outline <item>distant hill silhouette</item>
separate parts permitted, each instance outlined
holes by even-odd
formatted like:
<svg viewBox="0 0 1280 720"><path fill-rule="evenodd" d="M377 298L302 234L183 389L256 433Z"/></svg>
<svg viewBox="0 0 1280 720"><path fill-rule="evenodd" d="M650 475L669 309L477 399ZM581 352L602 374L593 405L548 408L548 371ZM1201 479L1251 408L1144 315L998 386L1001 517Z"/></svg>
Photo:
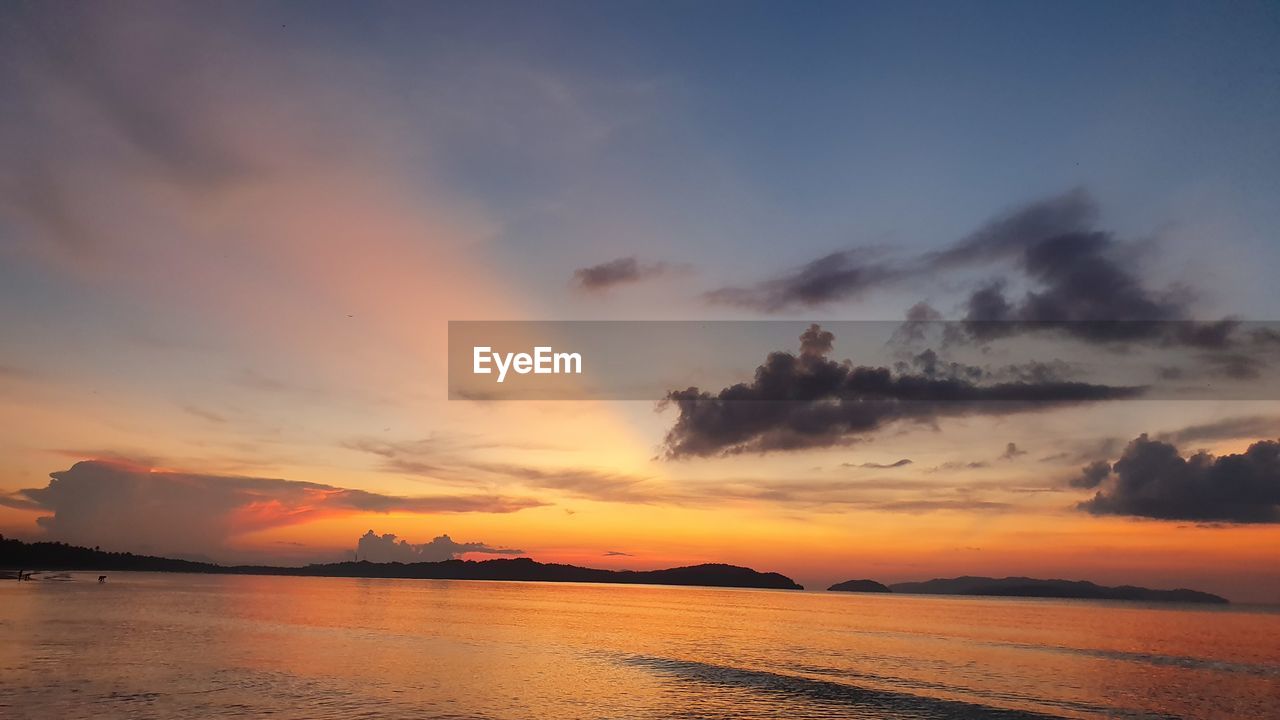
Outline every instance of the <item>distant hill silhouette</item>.
<svg viewBox="0 0 1280 720"><path fill-rule="evenodd" d="M1227 604L1228 600L1217 595L1189 589L1157 590L1127 585L1114 587L1101 586L1087 581L1050 580L1021 577L994 578L966 576L955 578L893 584L889 588L894 592L901 593L1066 598L1198 603Z"/></svg>
<svg viewBox="0 0 1280 720"><path fill-rule="evenodd" d="M374 563L366 561L308 565L304 567L230 566L124 553L109 552L53 542L28 543L0 536L0 568L39 570L145 571L299 576L577 582L783 589L803 590L802 586L779 573L762 573L748 568L724 564L707 564L648 571L618 571L537 562L528 558L475 561L454 560L416 563Z"/></svg>
<svg viewBox="0 0 1280 720"><path fill-rule="evenodd" d="M890 588L878 582L867 579L856 579L835 584L829 587L827 591L850 592L879 593L889 593L893 591Z"/></svg>

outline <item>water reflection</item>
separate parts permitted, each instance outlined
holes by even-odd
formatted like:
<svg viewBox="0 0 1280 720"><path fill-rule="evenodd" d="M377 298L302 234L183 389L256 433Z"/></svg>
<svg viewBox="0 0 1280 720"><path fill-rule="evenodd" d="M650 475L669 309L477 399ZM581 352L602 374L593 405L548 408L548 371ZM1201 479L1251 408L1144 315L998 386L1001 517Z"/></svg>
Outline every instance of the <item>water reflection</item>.
<svg viewBox="0 0 1280 720"><path fill-rule="evenodd" d="M273 715L292 718L403 717L458 718L786 718L815 717L928 718L1117 717L1266 718L1280 700L1280 614L1249 610L1041 600L887 596L637 586L136 574L118 573L101 585L89 574L66 583L7 583L0 587L0 715L7 717L221 717Z"/></svg>

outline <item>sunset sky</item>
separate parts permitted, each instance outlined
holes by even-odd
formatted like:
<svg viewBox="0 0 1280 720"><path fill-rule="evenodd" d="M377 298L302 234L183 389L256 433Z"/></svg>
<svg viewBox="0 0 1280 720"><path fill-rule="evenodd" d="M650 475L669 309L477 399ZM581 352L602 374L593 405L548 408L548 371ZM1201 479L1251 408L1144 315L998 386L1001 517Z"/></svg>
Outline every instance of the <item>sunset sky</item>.
<svg viewBox="0 0 1280 720"><path fill-rule="evenodd" d="M1280 322L1280 11L1274 3L836 4L802 17L778 3L370 3L118 3L7 3L0 11L0 488L0 533L215 562L301 563L349 559L367 530L409 541L385 552L480 559L517 551L538 560L637 570L718 561L784 573L812 589L863 576L886 582L960 575L1027 575L1210 590L1240 601L1280 602L1280 455L1280 394L1249 391L1274 374L1280 335L1238 332L1218 344L1180 338L1059 338L1060 346L1107 361L1143 344L1181 348L1182 366L1152 370L1151 383L1202 380L1254 400L1128 396L1043 355L1047 375L1000 375L1004 338L965 337L978 388L1012 380L1057 394L1070 382L1096 383L1099 393L1013 412L935 410L821 427L755 418L743 429L693 418L693 406L673 400L450 401L447 322L468 320L897 320L1154 320L1194 329L1225 318ZM818 352L793 333L780 347L806 368L870 363L846 334ZM718 359L742 374L703 387L702 408L733 382L751 383L764 354ZM895 374L936 380L948 372L918 361L918 346Z"/></svg>

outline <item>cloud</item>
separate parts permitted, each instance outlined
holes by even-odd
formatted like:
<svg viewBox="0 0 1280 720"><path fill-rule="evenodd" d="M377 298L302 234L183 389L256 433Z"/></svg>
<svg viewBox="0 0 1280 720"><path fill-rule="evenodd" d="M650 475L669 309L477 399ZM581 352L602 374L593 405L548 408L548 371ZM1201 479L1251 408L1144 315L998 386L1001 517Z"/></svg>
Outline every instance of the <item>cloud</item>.
<svg viewBox="0 0 1280 720"><path fill-rule="evenodd" d="M1070 480L1069 484L1074 487L1089 489L1096 488L1112 474L1112 467L1110 463L1104 460L1098 460L1084 467L1079 476Z"/></svg>
<svg viewBox="0 0 1280 720"><path fill-rule="evenodd" d="M1123 438L1115 437L1101 437L1092 439L1071 441L1062 439L1059 443L1064 449L1038 459L1038 462L1069 465L1076 465L1089 462L1099 457L1106 457L1114 455L1126 444Z"/></svg>
<svg viewBox="0 0 1280 720"><path fill-rule="evenodd" d="M697 503L713 503L718 506L735 501L769 504L817 512L843 512L850 509L902 513L916 513L949 510L989 511L1006 509L1014 505L999 499L1012 493L1052 491L1052 488L1021 488L993 482L967 484L960 486L929 481L919 478L852 480L809 479L716 481L691 488Z"/></svg>
<svg viewBox="0 0 1280 720"><path fill-rule="evenodd" d="M1174 292L1152 292L1138 279L1133 255L1108 233L1081 227L1076 218L1059 218L1073 220L1056 229L1045 223L1036 223L1039 233L1013 236L996 231L979 231L980 242L961 243L983 257L1007 255L1023 272L1033 287L1020 298L1009 299L1004 281L991 282L971 294L966 303L965 322L973 335L983 339L1035 328L1035 324L1054 323L1054 328L1082 339L1094 341L1123 341L1148 338L1165 329L1164 322L1188 319L1187 299ZM1035 204L1016 213L1012 219L1015 228L1020 215L1039 215L1042 206ZM1011 220L997 221L997 227Z"/></svg>
<svg viewBox="0 0 1280 720"><path fill-rule="evenodd" d="M163 323L139 316L137 333L168 344L196 334L208 345L252 347L273 358L276 350L308 359L294 389L329 388L326 377L348 377L371 358L338 351L354 343L415 356L442 339L444 323L401 321L406 306L440 317L465 294L495 284L474 247L495 234L499 222L446 183L441 163L423 168L422 155L443 145L446 130L404 118L423 110L410 95L386 91L376 68L292 32L230 8L157 6L144 17L87 5L25 7L0 22L0 80L7 102L0 119L0 207L14 260L55 282L92 287L107 301L158 307L187 322ZM501 293L478 292L467 307L480 316L509 303ZM248 376L242 387L253 392L289 391L291 384ZM462 80L441 75L420 79L443 94ZM479 109L464 101L450 110L466 116ZM336 329L333 319L357 318Z"/></svg>
<svg viewBox="0 0 1280 720"><path fill-rule="evenodd" d="M1005 449L1000 458L1004 460L1011 460L1017 457L1028 454L1027 452L1018 448L1015 442L1008 442Z"/></svg>
<svg viewBox="0 0 1280 720"><path fill-rule="evenodd" d="M770 353L751 382L733 385L713 394L694 387L669 392L660 407L675 406L679 415L664 439L665 457L674 458L836 446L846 444L896 422L931 423L942 417L972 415L1000 415L1038 410L1053 406L1137 397L1143 389L1070 382L1008 382L982 385L959 378L932 378L919 374L894 373L887 368L859 366L826 358L832 336L814 324L801 337L802 351L797 355L785 352Z"/></svg>
<svg viewBox="0 0 1280 720"><path fill-rule="evenodd" d="M1141 279L1137 248L1096 227L1097 210L1093 199L1081 189L1063 195L1033 202L991 222L952 247L925 257L924 264L935 271L978 262L1008 261L1021 271L1030 288L1019 297L1011 297L1006 279L992 280L970 294L965 303L965 326L970 336L981 341L1025 332L1051 330L1094 343L1146 341L1218 350L1229 345L1239 322L1229 319L1210 322L1191 321L1190 294L1183 288L1151 290Z"/></svg>
<svg viewBox="0 0 1280 720"><path fill-rule="evenodd" d="M904 458L891 463L882 463L868 462L859 464L843 463L844 467L856 467L870 469L890 469L903 467L912 464L913 460Z"/></svg>
<svg viewBox="0 0 1280 720"><path fill-rule="evenodd" d="M971 469L983 469L989 467L990 464L986 461L949 461L941 464L930 469L929 472L952 471Z"/></svg>
<svg viewBox="0 0 1280 720"><path fill-rule="evenodd" d="M1085 190L1077 188L1062 194L1034 201L994 219L946 249L927 253L921 257L921 264L928 269L942 269L1000 260L1020 254L1027 245L1048 237L1087 231L1095 224L1098 214L1096 203Z"/></svg>
<svg viewBox="0 0 1280 720"><path fill-rule="evenodd" d="M501 484L517 484L530 489L553 490L570 497L607 502L638 503L652 503L670 497L663 489L654 486L652 479L646 476L583 467L537 467L532 465L474 460L461 456L457 451L464 448L495 447L506 449L547 449L543 444L537 446L429 438L421 441L393 442L369 439L355 439L343 443L343 447L380 456L382 470L400 474L415 475L472 487L480 479Z"/></svg>
<svg viewBox="0 0 1280 720"><path fill-rule="evenodd" d="M916 372L928 378L948 378L972 381L1019 381L1031 383L1039 383L1063 380L1071 376L1073 368L1070 364L1060 360L1046 361L1031 360L1024 362L993 366L978 366L946 359L930 347L906 359L894 362L894 370L900 373Z"/></svg>
<svg viewBox="0 0 1280 720"><path fill-rule="evenodd" d="M673 270L673 266L663 262L649 263L641 263L635 256L620 258L597 265L575 269L573 273L573 282L578 288L589 291L603 291L619 285L638 282L658 277Z"/></svg>
<svg viewBox="0 0 1280 720"><path fill-rule="evenodd" d="M1227 418L1207 423L1188 426L1177 430L1156 435L1155 439L1176 445L1180 445L1197 442L1207 442L1245 438L1253 438L1271 436L1280 437L1280 416L1247 416L1243 417Z"/></svg>
<svg viewBox="0 0 1280 720"><path fill-rule="evenodd" d="M768 313L819 306L860 297L872 290L922 278L934 283L945 274L973 267L1008 266L1019 272L1014 284L1006 276L983 284L963 299L964 327L971 339L989 340L1036 330L1051 330L1090 342L1124 342L1150 340L1192 347L1219 349L1230 345L1239 322L1228 319L1212 322L1191 321L1191 294L1184 288L1152 289L1141 278L1139 245L1121 241L1097 226L1099 211L1093 198L1081 188L1064 193L1036 200L998 216L946 248L906 258L886 259L881 252L864 248L833 252L791 271L753 285L724 287L704 294L708 302L735 305ZM943 319L931 305L922 301L910 308L903 338L919 340L923 325ZM1015 284L1022 288L1021 295L1010 289ZM1238 363L1227 369L1246 367Z"/></svg>
<svg viewBox="0 0 1280 720"><path fill-rule="evenodd" d="M712 303L731 304L772 313L796 307L815 307L836 301L856 298L873 289L921 276L934 276L940 272L970 265L1006 260L1018 254L1030 243L1048 237L1088 230L1096 217L1098 209L1084 190L1074 190L1065 194L1040 200L994 220L947 248L902 260L887 260L875 249L858 248L831 253L781 275L746 287L726 287L706 293L706 299ZM916 322L939 319L938 313L926 303L919 303L911 309ZM986 294L987 299L1000 300L995 296Z"/></svg>
<svg viewBox="0 0 1280 720"><path fill-rule="evenodd" d="M35 522L52 538L78 544L161 554L217 553L229 540L246 533L341 515L396 512L433 514L469 512L508 513L544 504L534 499L473 494L467 495L399 496L302 481L164 471L124 462L94 460L75 463L70 469L52 473L47 487L24 489L0 496L0 504L21 509L48 512Z"/></svg>
<svg viewBox="0 0 1280 720"><path fill-rule="evenodd" d="M630 553L619 551L607 551L603 553L603 557L633 557L634 555Z"/></svg>
<svg viewBox="0 0 1280 720"><path fill-rule="evenodd" d="M657 502L670 498L663 490L652 485L650 478L643 476L584 468L542 468L506 463L489 463L477 462L469 465L473 470L515 480L527 487L546 490L554 490L575 498L607 502L634 503L644 504Z"/></svg>
<svg viewBox="0 0 1280 720"><path fill-rule="evenodd" d="M356 552L357 559L376 563L399 562L403 563L436 562L455 559L466 553L477 553L501 555L524 555L523 550L493 547L482 543L457 543L447 535L441 535L426 543L414 544L398 538L395 534L385 534L380 536L370 530L358 540Z"/></svg>
<svg viewBox="0 0 1280 720"><path fill-rule="evenodd" d="M1246 352L1235 351L1230 352L1204 353L1199 358L1206 375L1236 380L1257 380L1270 365L1264 357L1251 355Z"/></svg>
<svg viewBox="0 0 1280 720"><path fill-rule="evenodd" d="M991 221L950 248L924 256L922 265L934 271L981 263L1011 261L1033 285L1022 298L1009 299L1004 280L991 281L972 293L967 300L965 320L974 336L987 337L1018 332L1020 324L1061 323L1061 330L1090 340L1125 340L1160 330L1150 322L1187 319L1186 297L1176 292L1152 292L1138 278L1134 249L1095 227L1098 213L1095 201L1083 190L1077 189L1064 194L1035 201Z"/></svg>
<svg viewBox="0 0 1280 720"><path fill-rule="evenodd" d="M813 307L844 299L856 298L872 288L885 285L902 277L903 272L892 264L871 260L875 253L867 249L854 249L836 252L814 260L788 273L745 287L725 287L705 293L704 298L712 304L739 306L770 313L783 311L793 307Z"/></svg>
<svg viewBox="0 0 1280 720"><path fill-rule="evenodd" d="M1183 458L1175 445L1148 438L1144 433L1129 443L1121 457L1111 468L1113 477L1089 500L1079 504L1080 509L1098 515L1124 515L1159 519L1243 523L1280 523L1280 442L1267 440L1253 443L1244 453L1216 456L1203 452ZM1096 464L1086 468L1085 480L1102 475L1101 466ZM1096 467L1096 474L1090 477L1089 470Z"/></svg>

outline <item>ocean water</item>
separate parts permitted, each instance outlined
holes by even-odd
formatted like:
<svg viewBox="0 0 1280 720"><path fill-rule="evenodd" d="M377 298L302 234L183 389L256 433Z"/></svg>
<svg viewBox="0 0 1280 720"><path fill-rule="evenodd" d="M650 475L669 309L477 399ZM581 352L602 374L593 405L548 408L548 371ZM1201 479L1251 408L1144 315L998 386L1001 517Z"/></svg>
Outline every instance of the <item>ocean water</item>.
<svg viewBox="0 0 1280 720"><path fill-rule="evenodd" d="M0 582L0 718L475 718L513 719L679 718L1275 718L1280 717L1280 613L1262 608L1167 606L1064 600L903 596L641 586L112 573L106 585L87 573L65 582Z"/></svg>

